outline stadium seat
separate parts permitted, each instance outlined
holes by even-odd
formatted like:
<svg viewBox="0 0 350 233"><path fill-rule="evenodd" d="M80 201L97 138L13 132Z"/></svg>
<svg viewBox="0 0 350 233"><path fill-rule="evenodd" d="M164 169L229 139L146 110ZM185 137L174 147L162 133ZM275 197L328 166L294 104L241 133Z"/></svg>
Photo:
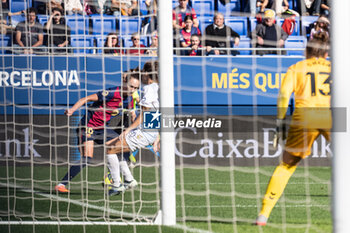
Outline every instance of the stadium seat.
<svg viewBox="0 0 350 233"><path fill-rule="evenodd" d="M117 28L116 27L116 17L112 15L103 15L102 17L99 15L93 15L89 18L91 18L92 26L92 34L94 35L98 35L102 34L106 35L111 32L116 32Z"/></svg>
<svg viewBox="0 0 350 233"><path fill-rule="evenodd" d="M11 37L8 35L0 35L0 45L1 47L0 54L4 54L8 52L7 51L4 47L12 46L11 45Z"/></svg>
<svg viewBox="0 0 350 233"><path fill-rule="evenodd" d="M311 29L311 27L310 27L316 20L317 22L318 16L302 16L301 19L301 31L302 31L301 35L303 35L307 37L308 39Z"/></svg>
<svg viewBox="0 0 350 233"><path fill-rule="evenodd" d="M130 35L136 32L140 32L141 23L141 19L137 17L132 17L134 18L128 17L121 17L119 21L119 33L122 35Z"/></svg>
<svg viewBox="0 0 350 233"><path fill-rule="evenodd" d="M20 0L11 0L9 6L10 4L10 11L12 12L16 12L24 10L30 8L32 5L32 1Z"/></svg>
<svg viewBox="0 0 350 233"><path fill-rule="evenodd" d="M297 5L296 7L296 1L292 0L288 0L289 8L290 9L296 10L297 8L296 9Z"/></svg>
<svg viewBox="0 0 350 233"><path fill-rule="evenodd" d="M291 36L297 36L301 35L300 30L300 18L298 17L295 18L296 23L293 33L292 32ZM276 20L278 25L282 26L285 19L283 18L277 18Z"/></svg>
<svg viewBox="0 0 350 233"><path fill-rule="evenodd" d="M285 48L305 48L307 43L307 40L305 36L289 36L287 40L285 42ZM304 50L288 50L287 53L287 55L298 55L303 56L304 54Z"/></svg>
<svg viewBox="0 0 350 233"><path fill-rule="evenodd" d="M241 36L247 36L248 34L248 27L247 18L245 17L237 17L231 16L233 17L226 17L225 20L225 24L230 27Z"/></svg>
<svg viewBox="0 0 350 233"><path fill-rule="evenodd" d="M206 27L211 24L213 23L213 17L215 16L198 16L199 26L199 27L201 34L204 34L205 32Z"/></svg>
<svg viewBox="0 0 350 233"><path fill-rule="evenodd" d="M257 24L257 20L256 17L250 16L249 19L249 31L251 32L255 30Z"/></svg>
<svg viewBox="0 0 350 233"><path fill-rule="evenodd" d="M251 48L251 39L249 37L243 36L240 38L240 42L237 48ZM242 55L252 55L251 50L239 50L241 56Z"/></svg>
<svg viewBox="0 0 350 233"><path fill-rule="evenodd" d="M25 16L23 14L21 15L14 15L10 17L9 17L11 24L11 25L16 26L18 23L26 20Z"/></svg>
<svg viewBox="0 0 350 233"><path fill-rule="evenodd" d="M66 23L71 29L71 35L88 35L89 33L89 18L81 15L67 15L69 16L65 16L66 22Z"/></svg>
<svg viewBox="0 0 350 233"><path fill-rule="evenodd" d="M194 9L198 17L199 16L210 16L214 14L214 0L192 0L192 6Z"/></svg>
<svg viewBox="0 0 350 233"><path fill-rule="evenodd" d="M237 12L237 13L241 11L241 9L240 0L231 0L231 1L227 3L224 6L219 0L218 3L218 12L223 13L225 17L229 16L233 14L232 12Z"/></svg>
<svg viewBox="0 0 350 233"><path fill-rule="evenodd" d="M96 41L96 47L101 48L103 47L107 37L107 35L98 35L95 37ZM97 48L96 53L100 54L102 53L102 49L98 49Z"/></svg>
<svg viewBox="0 0 350 233"><path fill-rule="evenodd" d="M48 21L48 17L50 16L44 15L37 15L38 21L38 22L43 25Z"/></svg>
<svg viewBox="0 0 350 233"><path fill-rule="evenodd" d="M94 36L88 35L72 35L71 38L71 46L73 47L75 55L76 54L92 54L94 50L93 48L85 48L88 47L94 47Z"/></svg>

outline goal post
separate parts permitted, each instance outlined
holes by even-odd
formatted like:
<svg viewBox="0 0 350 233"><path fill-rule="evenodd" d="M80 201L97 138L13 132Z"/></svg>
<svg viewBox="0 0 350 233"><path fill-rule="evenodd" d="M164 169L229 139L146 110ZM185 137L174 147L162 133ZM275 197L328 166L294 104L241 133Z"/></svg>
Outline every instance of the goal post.
<svg viewBox="0 0 350 233"><path fill-rule="evenodd" d="M173 46L171 42L173 37L172 26L172 2L170 1L159 1L159 10L158 14L159 20L159 63L160 73L159 71L160 79L160 101L161 109L167 108L169 111L174 110L174 83L173 60ZM165 132L161 129L161 188L162 193L161 198L162 220L162 224L167 225L176 225L176 199L175 176L175 143L174 132Z"/></svg>
<svg viewBox="0 0 350 233"><path fill-rule="evenodd" d="M343 38L349 38L350 34L348 30L344 30L342 25L350 20L350 16L346 13L350 6L350 1L332 1L332 11L337 13L332 15L332 59L332 72L334 89L332 90L333 106L335 108L346 108L346 132L335 132L333 138L334 142L333 147L334 152L333 169L333 232L342 233L348 232L349 226L349 216L350 216L348 207L350 207L350 189L347 178L350 177L350 169L349 171L350 158L348 150L348 146L350 139L350 133L348 117L350 104L349 101L349 92L348 87L350 86L349 75L349 64L350 44ZM333 121L336 127L336 125L342 117L336 110Z"/></svg>

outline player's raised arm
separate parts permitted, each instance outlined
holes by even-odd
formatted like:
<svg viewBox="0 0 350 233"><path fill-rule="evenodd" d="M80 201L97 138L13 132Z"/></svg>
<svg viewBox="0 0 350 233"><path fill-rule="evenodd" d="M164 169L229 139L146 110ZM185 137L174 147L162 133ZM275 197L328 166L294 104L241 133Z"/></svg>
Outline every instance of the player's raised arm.
<svg viewBox="0 0 350 233"><path fill-rule="evenodd" d="M68 109L65 110L65 115L69 116L73 115L74 112L86 103L94 101L97 101L98 99L98 98L97 94L93 94L91 95L90 95L86 97L84 97L79 100L74 104L72 108Z"/></svg>

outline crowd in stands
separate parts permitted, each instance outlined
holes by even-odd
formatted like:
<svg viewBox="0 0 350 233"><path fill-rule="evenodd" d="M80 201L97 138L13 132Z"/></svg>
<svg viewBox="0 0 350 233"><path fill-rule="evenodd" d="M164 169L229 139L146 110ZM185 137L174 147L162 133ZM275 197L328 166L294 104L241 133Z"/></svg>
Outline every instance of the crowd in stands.
<svg viewBox="0 0 350 233"><path fill-rule="evenodd" d="M299 30L296 35L307 38L320 31L329 31L330 22L329 21L330 9L328 0L202 0L202 2L213 3L211 12L204 12L205 17L196 12L203 14L202 8L196 11L195 4L200 4L201 0L173 0L173 9L174 53L178 55L200 56L207 55L238 55L243 48L252 48L250 54L286 54L283 49L290 35ZM147 55L156 56L158 44L157 21L158 0L51 0L45 3L33 0L36 7L32 7L18 11L14 11L9 7L12 0L2 0L2 9L0 23L2 35L12 35L11 49L6 51L18 54L62 54L73 53L76 46L73 42L73 35L78 36L66 22L67 16L84 17L84 20L95 15L114 17L115 25L115 31L105 31L104 35L97 34L92 44L92 51L99 51L104 54L121 55ZM137 27L127 35L122 35L119 22L121 17L139 20ZM308 16L319 17L305 26L306 30L300 33L301 21ZM242 32L240 28L235 26L236 22L227 23L236 17L243 20ZM88 21L86 38L90 38L91 30L91 22ZM23 20L14 25L12 20L16 16L22 16ZM232 8L232 3L239 3L239 10ZM43 22L39 23L38 16L47 16ZM96 38L101 37L104 43L99 44ZM96 49L99 45L105 47L101 50ZM218 10L223 8L229 11ZM240 41L245 41L241 46ZM246 40L249 44L247 47Z"/></svg>

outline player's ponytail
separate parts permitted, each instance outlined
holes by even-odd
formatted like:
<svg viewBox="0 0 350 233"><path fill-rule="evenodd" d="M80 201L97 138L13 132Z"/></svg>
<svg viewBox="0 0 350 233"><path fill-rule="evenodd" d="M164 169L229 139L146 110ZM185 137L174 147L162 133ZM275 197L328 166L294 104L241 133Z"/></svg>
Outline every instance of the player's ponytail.
<svg viewBox="0 0 350 233"><path fill-rule="evenodd" d="M320 31L320 32L314 34L312 39L307 43L306 52L306 58L317 57L323 57L328 53L329 49L329 36L328 32L324 31Z"/></svg>

